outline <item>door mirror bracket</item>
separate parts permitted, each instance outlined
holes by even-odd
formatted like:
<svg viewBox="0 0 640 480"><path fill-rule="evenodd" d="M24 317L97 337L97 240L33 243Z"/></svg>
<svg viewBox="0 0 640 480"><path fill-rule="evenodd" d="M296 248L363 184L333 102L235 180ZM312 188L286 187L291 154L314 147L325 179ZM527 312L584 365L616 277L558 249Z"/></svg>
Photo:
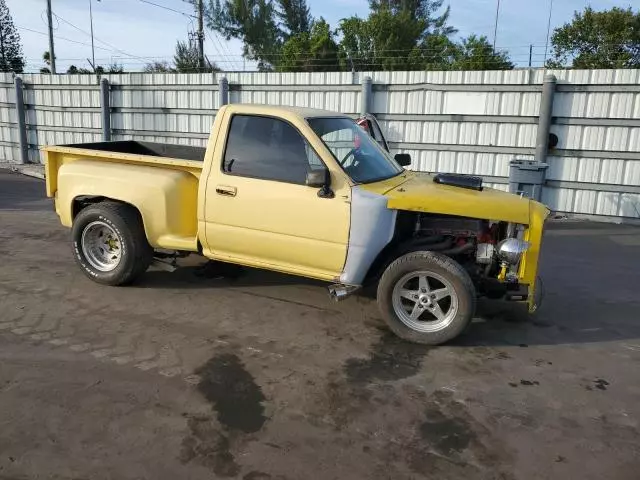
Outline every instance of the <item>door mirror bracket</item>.
<svg viewBox="0 0 640 480"><path fill-rule="evenodd" d="M318 192L318 197L331 199L335 197L335 195L333 191L328 185L323 185L319 191Z"/></svg>

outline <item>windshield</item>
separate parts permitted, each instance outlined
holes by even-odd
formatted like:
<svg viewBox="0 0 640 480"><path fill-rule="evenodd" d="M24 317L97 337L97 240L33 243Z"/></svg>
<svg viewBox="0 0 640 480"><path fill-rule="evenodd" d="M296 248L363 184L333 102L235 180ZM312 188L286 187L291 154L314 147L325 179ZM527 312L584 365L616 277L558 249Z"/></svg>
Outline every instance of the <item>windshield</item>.
<svg viewBox="0 0 640 480"><path fill-rule="evenodd" d="M330 150L333 155L353 181L360 183L368 183L385 179L398 175L404 171L368 134L351 119L344 118L319 117L307 119L312 128Z"/></svg>

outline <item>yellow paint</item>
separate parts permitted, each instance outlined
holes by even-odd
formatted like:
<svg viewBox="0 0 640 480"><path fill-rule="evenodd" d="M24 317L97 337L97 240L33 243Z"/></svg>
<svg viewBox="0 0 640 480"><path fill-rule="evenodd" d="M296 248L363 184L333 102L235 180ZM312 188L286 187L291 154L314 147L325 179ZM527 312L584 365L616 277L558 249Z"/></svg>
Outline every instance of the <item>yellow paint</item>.
<svg viewBox="0 0 640 480"><path fill-rule="evenodd" d="M138 164L129 161L124 175L122 165L112 160L104 161L93 152L89 159L82 159L82 153L47 152L47 194L55 196L56 210L64 226L72 227L72 205L75 198L85 196L100 196L134 205L140 211L149 243L153 246L161 248L197 251L197 224L196 220L198 177L194 166L199 162L190 162L187 166L174 163L166 164L160 160L157 165L144 160ZM160 164L165 168L156 168Z"/></svg>
<svg viewBox="0 0 640 480"><path fill-rule="evenodd" d="M507 267L506 265L502 265L500 268L500 271L497 278L500 282L504 282L506 278L507 271Z"/></svg>
<svg viewBox="0 0 640 480"><path fill-rule="evenodd" d="M529 311L532 312L536 310L535 300L535 296L537 284L537 274L543 233L544 223L550 213L549 209L541 203L530 201L530 218L527 230L525 231L524 240L528 241L530 245L521 262L519 272L519 279L521 283L529 285L529 292L528 301Z"/></svg>
<svg viewBox="0 0 640 480"><path fill-rule="evenodd" d="M198 178L202 169L202 163L197 161L167 158L134 154L128 154L80 148L76 147L54 146L48 146L41 149L44 153L45 161L46 192L48 197L53 197L58 188L57 173L58 169L64 164L79 160L95 158L101 162L111 162L121 164L130 164L139 165L143 164L156 167L162 167L190 172Z"/></svg>
<svg viewBox="0 0 640 480"><path fill-rule="evenodd" d="M487 188L480 191L438 184L433 181L433 176L424 173L408 172L402 175L403 179L399 177L363 186L368 190L386 195L389 199L388 206L393 209L443 214L527 224L529 220L529 200L521 197L498 190Z"/></svg>
<svg viewBox="0 0 640 480"><path fill-rule="evenodd" d="M99 196L130 203L141 212L148 240L154 247L196 251L200 241L204 255L210 258L326 280L335 280L342 272L346 259L350 222L351 181L330 152L305 121L307 117L343 115L318 110L252 105L229 105L220 109L211 130L204 162L102 151L71 147L45 147L47 195L55 198L56 210L64 225L71 226L73 200L82 196ZM270 116L287 121L300 131L330 171L331 187L336 195L331 199L317 197L318 189L299 185L228 175L220 171L229 124L234 113ZM532 305L543 224L548 212L544 206L516 196L488 188L481 192L436 184L430 175L407 171L391 179L364 185L365 189L386 196L391 209L436 213L510 222L529 225L524 238L532 245L522 261L519 273L521 282L530 285L529 305ZM232 196L219 195L216 191L221 187L236 194Z"/></svg>
<svg viewBox="0 0 640 480"><path fill-rule="evenodd" d="M350 203L351 188L348 179L327 148L313 132L304 119L310 112L303 110L250 105L232 105L217 114L208 147L201 185L199 194L205 199L198 216L204 254L211 258L286 272L326 280L333 279L341 275L346 259L350 220ZM331 173L331 187L336 196L330 199L318 197L318 189L301 185L229 175L221 171L226 136L215 133L228 131L233 114L249 114L271 116L287 121L300 131L327 166ZM235 196L219 195L216 190L222 188L235 191ZM318 111L310 111L315 117ZM326 112L334 117L338 114Z"/></svg>

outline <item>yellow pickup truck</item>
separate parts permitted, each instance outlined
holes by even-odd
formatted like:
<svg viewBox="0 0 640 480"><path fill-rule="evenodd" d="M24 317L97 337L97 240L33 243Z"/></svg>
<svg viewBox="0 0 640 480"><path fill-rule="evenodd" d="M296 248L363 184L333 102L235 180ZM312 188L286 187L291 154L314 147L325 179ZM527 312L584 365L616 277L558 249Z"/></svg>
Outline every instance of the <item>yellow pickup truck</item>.
<svg viewBox="0 0 640 480"><path fill-rule="evenodd" d="M159 253L180 256L193 252L218 261L272 270L327 281L333 298L343 299L365 285L377 285L377 302L391 330L406 340L426 344L441 344L459 335L472 320L478 295L528 302L530 310L535 309L537 269L544 222L550 211L540 203L482 186L480 178L449 174L431 175L404 170L411 160L407 154L392 156L350 117L332 112L310 109L253 105L227 105L217 113L206 148L130 141L45 147L47 194L55 199L55 208L63 225L72 228L72 246L78 264L87 277L106 285L126 285L144 273Z"/></svg>

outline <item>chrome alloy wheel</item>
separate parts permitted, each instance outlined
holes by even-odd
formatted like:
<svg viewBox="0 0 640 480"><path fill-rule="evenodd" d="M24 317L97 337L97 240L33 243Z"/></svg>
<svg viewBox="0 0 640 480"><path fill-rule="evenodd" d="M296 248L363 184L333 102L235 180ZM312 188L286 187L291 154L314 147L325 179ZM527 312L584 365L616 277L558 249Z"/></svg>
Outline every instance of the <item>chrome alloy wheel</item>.
<svg viewBox="0 0 640 480"><path fill-rule="evenodd" d="M396 282L392 294L392 302L395 314L407 327L418 332L435 332L446 328L455 317L458 311L458 298L452 284L442 276L433 272L419 271L406 274Z"/></svg>
<svg viewBox="0 0 640 480"><path fill-rule="evenodd" d="M83 254L89 264L94 268L102 272L109 272L115 269L120 263L122 256L122 240L116 232L113 227L102 221L95 221L90 223L84 228L81 238L81 246Z"/></svg>

